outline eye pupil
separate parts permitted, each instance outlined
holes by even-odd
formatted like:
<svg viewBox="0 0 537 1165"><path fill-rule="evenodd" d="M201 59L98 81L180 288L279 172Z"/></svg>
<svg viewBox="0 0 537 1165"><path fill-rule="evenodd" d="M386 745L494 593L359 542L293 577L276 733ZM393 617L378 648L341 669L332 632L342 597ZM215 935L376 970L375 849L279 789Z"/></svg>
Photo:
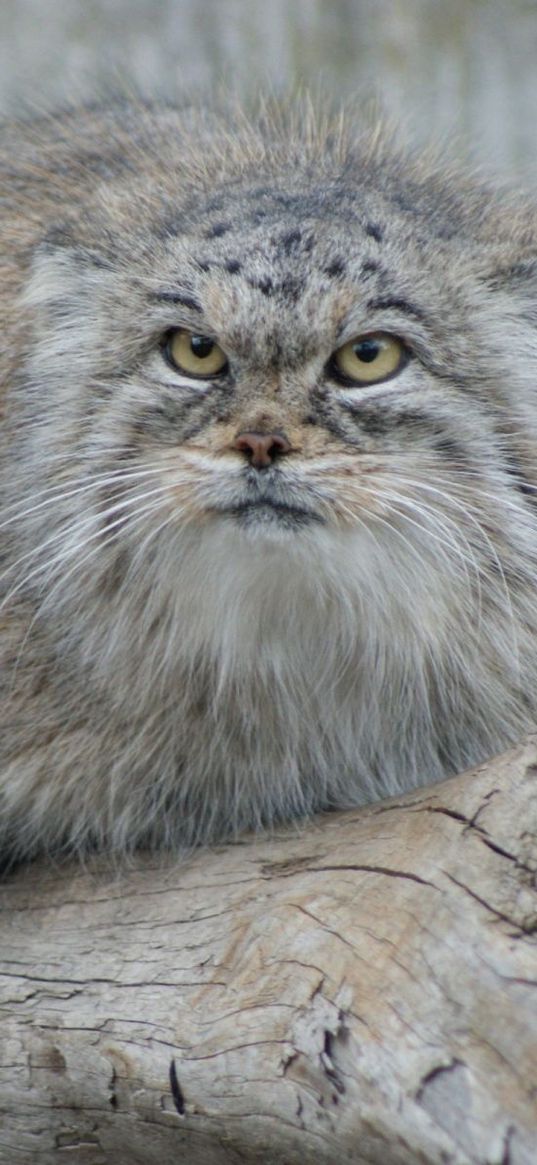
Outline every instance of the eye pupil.
<svg viewBox="0 0 537 1165"><path fill-rule="evenodd" d="M190 333L186 328L178 328L168 332L164 340L163 350L166 360L176 370L194 378L208 379L223 375L227 372L228 364L226 355L217 342L209 336L197 333Z"/></svg>
<svg viewBox="0 0 537 1165"><path fill-rule="evenodd" d="M399 338L388 333L379 332L356 336L334 352L327 367L329 373L344 384L358 387L382 382L398 374L407 362L407 349Z"/></svg>
<svg viewBox="0 0 537 1165"><path fill-rule="evenodd" d="M381 346L377 340L373 339L365 339L360 341L353 346L353 350L358 359L364 363L370 363L376 359L379 355Z"/></svg>
<svg viewBox="0 0 537 1165"><path fill-rule="evenodd" d="M191 350L194 356L199 359L205 359L210 355L214 347L214 342L208 337L201 335L192 335L190 341Z"/></svg>

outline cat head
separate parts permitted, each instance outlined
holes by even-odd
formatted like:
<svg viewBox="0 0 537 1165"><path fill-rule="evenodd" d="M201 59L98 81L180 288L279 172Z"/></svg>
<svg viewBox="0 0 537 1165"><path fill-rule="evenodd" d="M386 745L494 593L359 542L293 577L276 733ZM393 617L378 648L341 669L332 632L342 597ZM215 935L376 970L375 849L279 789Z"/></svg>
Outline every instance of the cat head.
<svg viewBox="0 0 537 1165"><path fill-rule="evenodd" d="M263 577L276 596L291 576L314 581L315 595L337 594L355 610L368 594L371 605L387 611L396 595L409 606L413 579L423 602L430 591L449 608L456 587L469 620L475 605L475 580L491 576L507 531L525 547L534 479L536 345L531 310L532 214L511 208L480 187L406 158L388 143L339 135L325 126L315 137L298 124L237 128L234 137L217 122L196 126L169 112L147 114L142 149L139 129L116 122L116 165L111 151L104 180L89 162L72 163L77 198L62 218L58 207L32 251L31 270L20 301L23 370L13 391L17 443L37 501L20 523L31 541L49 531L31 583L76 596L110 586L125 594L134 577L152 581L153 595L172 593L181 577L192 593L212 573L211 595L220 584L246 592Z"/></svg>

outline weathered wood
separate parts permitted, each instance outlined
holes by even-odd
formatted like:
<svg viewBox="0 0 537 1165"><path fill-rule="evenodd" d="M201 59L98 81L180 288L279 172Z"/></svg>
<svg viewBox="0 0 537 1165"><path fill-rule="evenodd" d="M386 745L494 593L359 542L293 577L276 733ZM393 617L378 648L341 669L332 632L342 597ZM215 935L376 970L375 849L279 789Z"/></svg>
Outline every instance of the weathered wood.
<svg viewBox="0 0 537 1165"><path fill-rule="evenodd" d="M90 869L28 867L0 887L0 1162L4 1165L178 1165L229 1165L244 1162L287 1165L534 1165L537 1158L537 737L517 751L466 775L365 810L326 816L301 831L294 829L197 854L185 864L138 858L127 871L114 871L102 860Z"/></svg>

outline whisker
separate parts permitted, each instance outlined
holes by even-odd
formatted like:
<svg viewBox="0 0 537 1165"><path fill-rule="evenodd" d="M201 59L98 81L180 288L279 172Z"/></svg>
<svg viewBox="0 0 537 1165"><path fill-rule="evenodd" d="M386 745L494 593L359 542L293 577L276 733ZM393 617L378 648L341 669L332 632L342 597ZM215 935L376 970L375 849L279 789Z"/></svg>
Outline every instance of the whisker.
<svg viewBox="0 0 537 1165"><path fill-rule="evenodd" d="M15 522L19 522L23 518L48 507L60 499L69 498L88 492L101 490L112 484L134 481L162 473L161 469L153 468L134 471L119 471L113 474L105 474L94 476L84 484L84 478L75 479L74 487L66 490L64 484L50 487L50 491L44 490L33 495L38 498L43 497L43 493L47 491L48 496L34 505L23 510L19 508L20 503L13 503L1 512L8 513L11 509L16 511L12 517L0 522L0 530Z"/></svg>
<svg viewBox="0 0 537 1165"><path fill-rule="evenodd" d="M439 519L438 515L415 503L411 503L405 498L402 502L399 495L395 495L395 503L391 502L391 510L395 513L404 521L416 527L422 532L426 531L428 537L432 537L436 543L440 545L444 558L452 567L454 554L461 565L466 584L470 589L472 577L476 590L478 609L478 622L481 622L482 596L482 589L479 565L471 546L467 539L463 535L461 544L461 530L454 522L447 525ZM410 505L414 513L426 521L425 523L410 517L407 512L399 507L406 504ZM434 526L444 531L445 537L439 535L436 528L431 530L431 518ZM449 526L454 527L457 538L451 533Z"/></svg>
<svg viewBox="0 0 537 1165"><path fill-rule="evenodd" d="M60 530L30 551L21 556L0 575L0 582L11 574L20 564L41 554L45 548L70 536L72 526L66 529L63 525ZM116 503L110 509L100 516L102 522L107 514L121 512L149 497L155 497L165 495L169 492L167 486L162 486L157 489L148 491L141 495L137 494ZM38 566L28 574L14 587L5 595L0 605L0 610L33 578L46 572L49 566L57 560L61 560L61 555L56 558ZM85 529L94 525L98 515L93 514L87 518L77 521L75 529L77 535ZM108 524L107 529L113 529L125 521L121 515L114 523ZM91 538L102 536L102 526L101 526ZM75 546L68 553L75 553L79 552L79 546Z"/></svg>
<svg viewBox="0 0 537 1165"><path fill-rule="evenodd" d="M468 494L474 499L482 499L493 502L497 505L501 505L513 511L518 515L524 514L526 517L526 512L522 507L520 502L516 502L504 493L493 493L474 484L465 486L447 475L443 477L439 474L435 474L436 486L423 479L413 479L406 476L399 476L399 481L426 490L431 493L436 493L444 499L449 499L450 503L456 504L456 494L460 492ZM449 488L448 494L437 487L444 482ZM473 505L471 509L477 509Z"/></svg>
<svg viewBox="0 0 537 1165"><path fill-rule="evenodd" d="M512 645L518 671L520 667L520 649L515 629L516 625L513 610L512 601L503 566L495 546L486 530L469 509L448 496L443 495L443 501L452 502L456 510L463 513L477 530L484 546L495 565L498 577L500 578L511 632ZM482 602L482 591L480 576L485 577L491 574L483 566L478 564L475 555L471 551L471 545L462 531L460 524L450 519L443 512L443 517L455 529L458 539L462 537L471 554L479 590L479 606L481 612ZM407 498L396 495L397 504L413 505L416 513L420 510L426 519L431 519L435 524L440 521L438 511L432 509L423 503L412 502ZM415 488L426 488L426 483L411 482ZM402 513L402 517L410 521L407 515Z"/></svg>
<svg viewBox="0 0 537 1165"><path fill-rule="evenodd" d="M391 533L396 535L411 554L422 566L423 563L423 555L419 548L408 538L404 534L398 527L389 521L386 517L383 517L376 511L369 513L369 519L372 523L386 527ZM351 509L347 506L343 506L340 499L338 499L338 510L345 512L352 518L353 522L357 522L370 533L373 534L372 528ZM397 511L388 503L387 510L400 516ZM377 547L381 544L375 539ZM384 496L382 501L387 502Z"/></svg>
<svg viewBox="0 0 537 1165"><path fill-rule="evenodd" d="M73 567L57 581L38 606L27 628L18 653L14 668L14 683L19 664L24 650L36 621L41 617L52 597L75 573L87 564L93 558L95 554L105 549L114 542L114 534L108 536L89 548L89 551L76 561ZM129 518L129 525L133 529L150 514L158 512L157 506L153 505L144 507ZM78 548L71 548L64 557L60 555L45 565L45 569L68 561L76 552ZM89 542L97 539L100 532L98 530L85 544L85 551L87 549ZM110 525L107 530L112 529L124 519L120 518L117 522ZM167 520L171 522L171 514Z"/></svg>

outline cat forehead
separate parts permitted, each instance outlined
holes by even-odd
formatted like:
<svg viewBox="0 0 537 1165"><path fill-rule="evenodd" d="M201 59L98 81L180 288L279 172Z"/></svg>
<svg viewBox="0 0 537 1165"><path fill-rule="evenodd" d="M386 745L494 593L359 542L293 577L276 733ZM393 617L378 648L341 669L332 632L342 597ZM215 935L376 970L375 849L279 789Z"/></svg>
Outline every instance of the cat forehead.
<svg viewBox="0 0 537 1165"><path fill-rule="evenodd" d="M194 213L169 218L163 231L165 260L171 284L186 274L203 293L214 283L234 294L250 290L267 298L282 295L288 301L296 301L309 292L334 291L345 282L379 273L381 252L388 252L391 244L386 241L386 216L368 200L368 205L334 184L312 186L307 191L282 189L282 185L256 187L252 189L226 191L200 204Z"/></svg>
<svg viewBox="0 0 537 1165"><path fill-rule="evenodd" d="M157 230L168 258L171 278L175 261L178 273L183 262L191 267L196 284L199 276L210 278L234 277L237 287L247 285L269 297L279 288L289 301L321 286L377 284L387 290L395 277L398 281L412 279L431 288L446 282L454 247L452 238L440 237L424 210L419 215L395 205L379 185L336 177L317 180L314 175L279 175L273 182L247 186L236 183L197 201L197 206L168 212ZM449 254L449 261L442 265L438 257Z"/></svg>
<svg viewBox="0 0 537 1165"><path fill-rule="evenodd" d="M338 326L353 307L368 302L372 294L393 298L397 287L400 306L406 297L412 299L418 286L429 282L422 246L417 267L411 260L413 241L375 196L354 195L337 182L326 182L302 191L276 186L227 191L198 206L194 218L171 220L164 242L166 275L162 285L162 298L190 307L210 308L209 317L224 326L236 312L243 314L256 309L256 323L266 321L272 328L274 312L282 302L295 319L304 317L309 328L313 318L318 329L325 319L329 327Z"/></svg>
<svg viewBox="0 0 537 1165"><path fill-rule="evenodd" d="M208 190L199 189L197 198L184 200L171 179L164 197L156 198L160 175L152 175L143 199L122 183L103 206L110 218L106 233L91 218L79 225L90 230L89 246L77 248L79 264L93 268L96 261L110 269L102 272L102 286L116 286L123 305L147 301L177 304L177 319L188 326L200 320L217 334L226 335L233 321L244 330L248 324L272 332L283 320L282 308L290 312L289 323L304 321L306 332L314 325L336 334L351 310L391 304L416 319L438 306L446 306L453 263L439 263L439 251L452 243L431 232L426 213L415 215L394 205L387 193L365 181L344 181L341 176L320 178L296 172L279 174L264 182L236 181ZM467 271L467 262L455 272L459 299ZM124 304L125 285L135 272L135 277ZM49 239L49 244L69 245L69 239ZM109 258L105 250L107 238L110 242Z"/></svg>
<svg viewBox="0 0 537 1165"><path fill-rule="evenodd" d="M277 254L296 257L311 253L317 244L332 240L343 243L350 229L357 236L381 241L385 229L383 221L388 217L379 200L369 193L346 187L341 181L297 183L283 177L275 183L243 188L236 184L206 199L200 198L194 211L171 211L161 224L161 233L167 238L186 234L199 238L201 243L214 243L218 252L227 252L239 238L243 247L253 250L260 246Z"/></svg>
<svg viewBox="0 0 537 1165"><path fill-rule="evenodd" d="M179 265L185 260L199 273L203 284L212 278L229 282L230 276L236 285L245 284L269 297L278 287L289 294L316 278L340 282L366 255L371 259L368 270L377 270L378 264L373 258L378 250L378 243L371 248L367 234L360 229L349 250L349 225L337 219L329 220L290 214L281 214L259 222L249 223L222 219L183 239L176 252ZM379 226L377 238L382 237Z"/></svg>
<svg viewBox="0 0 537 1165"><path fill-rule="evenodd" d="M283 337L290 327L301 327L308 335L313 329L320 340L326 329L331 342L351 309L365 297L366 288L380 268L366 244L371 241L362 230L351 257L348 252L348 225L338 220L326 231L324 221L312 216L305 218L282 212L263 219L263 225L222 219L181 240L168 254L161 298L197 313L192 318L206 321L222 338L227 337L230 343L238 345L240 335L250 335L253 326L261 343L263 334Z"/></svg>

